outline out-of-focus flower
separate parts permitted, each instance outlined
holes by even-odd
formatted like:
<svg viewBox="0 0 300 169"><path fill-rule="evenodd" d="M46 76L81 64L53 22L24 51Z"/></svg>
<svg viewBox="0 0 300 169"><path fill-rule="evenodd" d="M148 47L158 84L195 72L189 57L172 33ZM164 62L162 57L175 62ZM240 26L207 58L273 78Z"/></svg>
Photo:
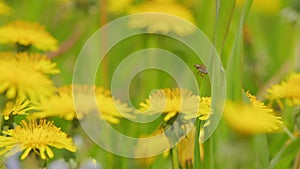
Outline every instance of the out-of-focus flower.
<svg viewBox="0 0 300 169"><path fill-rule="evenodd" d="M45 73L57 73L58 69L55 68L53 63L45 58L41 56L35 55L32 57L27 54L0 53L0 93L6 93L7 98L11 99L17 97L15 96L22 97L29 97L29 99L35 101L49 96L53 94L55 90L53 83L48 77Z"/></svg>
<svg viewBox="0 0 300 169"><path fill-rule="evenodd" d="M235 103L231 101L227 101L226 106L225 104L224 116L229 125L235 130L241 133L246 134L266 133L273 132L280 130L280 129L283 124L282 120L281 122L281 117L275 116L272 109L268 108L261 102L256 99L256 97L248 93L246 93L251 103L251 104L244 103L240 102L239 103Z"/></svg>
<svg viewBox="0 0 300 169"><path fill-rule="evenodd" d="M119 123L120 119L125 117L131 119L135 117L129 113L133 112L132 111L132 109L128 107L128 105L127 104L120 101L121 100L116 99L111 96L99 95L98 94L96 98L100 114L100 117L107 121L111 123Z"/></svg>
<svg viewBox="0 0 300 169"><path fill-rule="evenodd" d="M66 149L72 152L76 152L76 148L73 143L72 139L68 137L66 133L62 132L60 128L56 127L52 122L48 122L45 120L40 120L38 123L36 120L32 120L29 122L21 121L21 126L17 126L13 129L8 130L2 132L7 136L0 136L0 149L1 147L0 155L6 154L6 156L10 156L16 153L16 152L23 151L23 154L21 155L21 159L25 159L29 154L31 152L35 152L42 159L54 158L54 154L50 147L54 147L60 149Z"/></svg>
<svg viewBox="0 0 300 169"><path fill-rule="evenodd" d="M24 97L22 98L17 98L15 102L11 101L9 101L7 102L3 111L3 115L5 120L8 120L11 114L12 115L23 115L27 114L27 111L35 109L34 108L31 104L30 106L31 103L28 99L27 101Z"/></svg>
<svg viewBox="0 0 300 169"><path fill-rule="evenodd" d="M290 106L295 106L300 105L300 88L298 87L300 83L300 74L298 73L293 73L295 74L291 74L286 81L281 82L280 84L276 84L272 86L268 89L267 90L268 93L266 97L267 98L271 100L276 100L280 107L282 108L283 106L280 100L281 99L286 99L288 104L292 105Z"/></svg>
<svg viewBox="0 0 300 169"><path fill-rule="evenodd" d="M253 2L252 7L253 11L262 13L271 14L275 14L279 12L281 7L281 1L279 0L253 0ZM237 6L241 7L245 4L246 0L237 0L236 2Z"/></svg>
<svg viewBox="0 0 300 169"><path fill-rule="evenodd" d="M61 117L67 120L73 120L74 118L83 119L87 115L92 112L99 111L101 112L101 117L111 123L119 123L119 118L123 118L124 113L128 117L132 117L129 113L132 111L127 104L113 98L110 94L110 92L100 87L93 87L85 85L73 85L76 89L76 96L73 98L76 99L75 103L73 99L72 86L65 86L58 89L58 93L46 99L41 100L38 108L40 112L33 114L34 117L43 118L56 116ZM97 105L94 105L95 99L96 99ZM95 92L95 98L93 96L93 92ZM75 105L76 103L76 111L75 109Z"/></svg>
<svg viewBox="0 0 300 169"><path fill-rule="evenodd" d="M193 23L196 23L192 14L188 9L177 3L172 1L154 0L156 1L148 1L138 6L132 8L130 11L131 14L139 13L152 12L156 12L156 14L152 14L144 15L133 16L129 23L132 28L146 28L148 32L153 33L162 33L166 34L172 32L181 36L187 35L193 32L194 29L182 22L178 22L178 20L174 18L168 17L164 15L158 15L161 13L172 15Z"/></svg>
<svg viewBox="0 0 300 169"><path fill-rule="evenodd" d="M154 155L162 154L162 152L164 156L167 156L168 154L168 150L171 148L168 137L163 133L162 134L163 130L158 130L153 133L147 136L144 136L139 139L136 146L135 153L136 157L140 159L138 162L144 167L147 167L151 165L155 159L155 157Z"/></svg>
<svg viewBox="0 0 300 169"><path fill-rule="evenodd" d="M57 49L57 40L51 35L46 31L45 27L37 23L34 23L22 21L16 21L9 23L1 27L0 28L0 43L5 44L15 44L28 47L32 45L38 49L45 51L53 51Z"/></svg>
<svg viewBox="0 0 300 169"><path fill-rule="evenodd" d="M195 128L193 127L187 136L180 141L177 146L178 150L178 158L180 166L184 169L193 168L194 160L194 150L195 132Z"/></svg>
<svg viewBox="0 0 300 169"><path fill-rule="evenodd" d="M60 70L56 68L57 64L56 63L51 61L46 55L42 55L35 53L28 53L25 52L21 53L17 53L16 56L18 59L22 58L23 62L26 62L26 64L31 64L36 70L42 72L40 73L49 74L56 74L60 73Z"/></svg>
<svg viewBox="0 0 300 169"><path fill-rule="evenodd" d="M140 103L140 108L138 112L139 113L144 113L148 115L156 114L161 112L164 116L164 121L168 121L169 120L173 117L180 113L182 113L183 116L187 116L188 118L193 117L199 116L200 118L199 111L199 106L200 100L199 96L195 95L193 95L191 91L184 89L175 88L173 89L165 88L167 89L161 89L154 92L150 94L149 98L144 102Z"/></svg>
<svg viewBox="0 0 300 169"><path fill-rule="evenodd" d="M0 15L9 15L11 13L11 9L4 1L0 0Z"/></svg>
<svg viewBox="0 0 300 169"><path fill-rule="evenodd" d="M113 14L119 14L125 12L127 12L128 8L129 8L133 1L134 0L119 0L117 1L113 0L109 0L107 5L109 6L107 6L108 12L109 12Z"/></svg>

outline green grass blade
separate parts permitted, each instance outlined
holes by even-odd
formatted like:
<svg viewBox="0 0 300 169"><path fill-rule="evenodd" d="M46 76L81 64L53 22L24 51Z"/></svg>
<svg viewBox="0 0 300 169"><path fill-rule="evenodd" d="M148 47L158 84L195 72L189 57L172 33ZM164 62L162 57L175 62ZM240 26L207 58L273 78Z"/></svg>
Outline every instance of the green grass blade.
<svg viewBox="0 0 300 169"><path fill-rule="evenodd" d="M235 1L237 0L217 0L217 15L215 27L214 46L215 44L216 49L222 57L222 50L228 34L232 19L234 11L235 5Z"/></svg>
<svg viewBox="0 0 300 169"><path fill-rule="evenodd" d="M239 100L243 97L241 92L242 88L242 68L243 61L242 48L243 40L242 42L243 36L243 28L246 18L249 13L253 0L247 0L245 4L239 24L238 28L232 48L227 65L227 95L229 99L235 100Z"/></svg>
<svg viewBox="0 0 300 169"><path fill-rule="evenodd" d="M256 154L257 159L259 160L259 164L260 168L266 168L270 162L269 160L270 156L269 147L267 138L268 137L264 134L260 135L257 135L253 136L253 140L255 148Z"/></svg>

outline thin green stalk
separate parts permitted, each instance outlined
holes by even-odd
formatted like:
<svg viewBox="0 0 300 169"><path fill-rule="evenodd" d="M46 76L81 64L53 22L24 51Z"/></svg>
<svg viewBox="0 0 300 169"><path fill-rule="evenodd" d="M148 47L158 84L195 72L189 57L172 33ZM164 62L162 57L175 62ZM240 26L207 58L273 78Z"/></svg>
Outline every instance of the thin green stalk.
<svg viewBox="0 0 300 169"><path fill-rule="evenodd" d="M196 117L195 126L196 130L194 144L194 169L201 169L202 167L201 158L200 145L199 141L201 126L201 120L197 118ZM200 95L205 95L206 88L206 84L207 80L205 79L208 77L203 77L201 82L200 91Z"/></svg>
<svg viewBox="0 0 300 169"><path fill-rule="evenodd" d="M214 140L212 135L205 143L204 146L204 150L205 154L204 159L204 168L207 169L212 169L216 168L214 166Z"/></svg>
<svg viewBox="0 0 300 169"><path fill-rule="evenodd" d="M172 169L179 169L178 157L177 146L174 146L171 150L171 155L170 153L172 164Z"/></svg>
<svg viewBox="0 0 300 169"><path fill-rule="evenodd" d="M294 141L295 139L296 141L296 138L287 127L283 126L282 127L283 131L288 135L290 139Z"/></svg>
<svg viewBox="0 0 300 169"><path fill-rule="evenodd" d="M201 123L200 119L197 118L195 124L196 130L195 134L194 147L194 169L201 169L201 164L202 166L201 162L200 149L199 137L200 135Z"/></svg>

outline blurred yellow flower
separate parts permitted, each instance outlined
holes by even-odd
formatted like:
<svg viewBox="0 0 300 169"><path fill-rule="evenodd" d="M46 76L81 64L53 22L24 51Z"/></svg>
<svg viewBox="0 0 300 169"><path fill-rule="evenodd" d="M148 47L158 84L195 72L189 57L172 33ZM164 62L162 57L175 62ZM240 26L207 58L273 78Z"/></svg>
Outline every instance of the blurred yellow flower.
<svg viewBox="0 0 300 169"><path fill-rule="evenodd" d="M144 167L148 167L152 164L155 159L155 155L164 154L162 155L167 156L169 152L168 150L171 148L168 137L163 133L163 130L158 130L153 133L149 135L145 136L143 136L137 141L137 145L135 150L135 154L137 158L142 158L144 159L140 159L139 163Z"/></svg>
<svg viewBox="0 0 300 169"><path fill-rule="evenodd" d="M10 23L9 23L0 28L0 43L7 44L16 44L24 46L28 46L32 45L38 49L45 51L53 51L57 49L57 40L45 30L45 27L37 23L34 23L22 21L15 21Z"/></svg>
<svg viewBox="0 0 300 169"><path fill-rule="evenodd" d="M261 102L256 99L256 97L248 93L246 93L251 103L251 104L244 103L240 102L241 103L235 103L231 101L227 101L225 106L224 115L225 118L228 123L232 128L241 133L246 134L266 133L280 130L280 129L283 124L282 120L281 122L281 117L275 116L272 109L268 108Z"/></svg>
<svg viewBox="0 0 300 169"><path fill-rule="evenodd" d="M11 11L11 9L4 1L0 0L0 15L9 15Z"/></svg>
<svg viewBox="0 0 300 169"><path fill-rule="evenodd" d="M16 153L16 152L23 151L23 154L21 155L21 159L25 159L29 154L32 151L38 155L43 159L53 158L54 154L50 147L54 147L60 149L66 149L72 152L76 152L76 148L71 138L68 137L66 133L62 132L60 128L56 127L52 122L48 122L45 120L41 120L38 122L35 120L31 120L29 123L22 119L21 126L17 126L13 129L7 130L2 133L8 136L0 136L0 148L2 148L0 155L6 154L6 156L10 156Z"/></svg>
<svg viewBox="0 0 300 169"><path fill-rule="evenodd" d="M106 120L111 123L119 123L120 119L121 118L125 117L131 119L135 118L134 117L134 116L130 114L133 110L130 108L129 108L127 104L120 101L121 100L116 99L111 96L108 96L100 94L101 95L97 95L96 98L100 114L100 117L105 120Z"/></svg>
<svg viewBox="0 0 300 169"><path fill-rule="evenodd" d="M199 109L199 105L200 101L199 96L195 95L193 95L191 91L184 89L175 88L171 89L167 88L165 89L161 89L154 92L150 94L149 98L144 102L140 103L140 108L138 112L139 113L144 113L149 115L153 114L162 113L164 116L164 121L168 121L169 120L178 114L181 113L189 118L199 116L200 118ZM201 114L201 109L200 112Z"/></svg>
<svg viewBox="0 0 300 169"><path fill-rule="evenodd" d="M178 23L178 20L167 17L163 15L153 15L149 14L146 19L144 16L133 16L129 23L132 28L146 28L148 32L153 33L162 33L166 34L172 32L178 35L183 36L191 33L195 30L188 25L182 23ZM172 15L193 23L196 23L192 14L188 9L177 3L172 1L154 0L156 1L148 1L138 6L132 8L130 11L131 14L140 13L151 12L162 13Z"/></svg>
<svg viewBox="0 0 300 169"><path fill-rule="evenodd" d="M31 103L28 99L27 101L24 97L22 98L17 98L15 102L12 101L8 101L5 105L5 107L2 114L3 114L5 120L8 120L11 114L12 115L25 115L29 110L33 110L35 108L31 105L30 105Z"/></svg>
<svg viewBox="0 0 300 169"><path fill-rule="evenodd" d="M117 0L119 1L113 0L109 0L107 6L108 12L109 12L113 14L119 14L123 12L126 12L130 6L132 4L133 0Z"/></svg>
<svg viewBox="0 0 300 169"><path fill-rule="evenodd" d="M94 110L97 110L97 106L95 109L91 103L92 92L94 92L94 88L86 85L74 85L73 87L75 86L77 91L80 90L80 92L77 92L76 99L80 100L75 104L81 104L77 106L76 112L75 109L73 98L72 87L73 86L69 85L68 86L64 86L57 89L57 94L53 95L52 96L45 99L42 99L37 107L38 107L39 112L32 114L34 117L39 118L53 117L56 116L63 118L66 120L81 119L90 112ZM109 92L105 90L100 87L95 88L97 94L95 95L102 94L108 97L109 93Z"/></svg>
<svg viewBox="0 0 300 169"><path fill-rule="evenodd" d="M43 118L57 116L63 118L67 120L72 120L76 118L79 119L83 119L87 115L92 112L99 110L101 113L101 117L111 123L119 123L119 118L123 118L122 114L128 117L133 117L129 114L131 110L128 105L118 100L114 99L110 94L110 92L100 87L96 87L96 88L90 86L84 85L73 85L76 89L76 97L73 98L78 101L73 100L72 85L59 88L57 94L45 99L42 99L40 103L37 107L40 112L34 113L33 116L37 118ZM96 107L93 103L93 94L95 88L95 95L97 104ZM77 104L75 109L75 103Z"/></svg>
<svg viewBox="0 0 300 169"><path fill-rule="evenodd" d="M178 152L178 157L179 163L182 169L188 169L193 168L194 162L194 148L195 134L196 130L195 127L192 127L188 134L177 144ZM203 160L204 158L204 151L203 144L200 144L200 148L199 146L200 152L200 158L202 159L196 159L199 160ZM203 131L202 129L201 133ZM200 139L198 138L197 138L198 140Z"/></svg>
<svg viewBox="0 0 300 169"><path fill-rule="evenodd" d="M56 68L57 64L57 63L51 61L46 55L42 55L35 53L28 53L24 52L22 53L17 53L16 56L18 58L22 58L23 62L28 62L25 64L31 64L34 68L42 73L47 74L56 74L60 73L60 70Z"/></svg>
<svg viewBox="0 0 300 169"><path fill-rule="evenodd" d="M1 53L0 54L0 93L6 93L6 97L10 99L17 97L15 96L23 97L28 96L30 99L35 101L52 95L55 90L53 83L48 77L45 73L53 73L58 71L51 62L46 60L45 58L41 57L40 58L35 55L34 57L29 56L25 54Z"/></svg>
<svg viewBox="0 0 300 169"><path fill-rule="evenodd" d="M269 14L275 14L279 12L281 7L281 1L279 0L253 0L253 2L252 7L253 11L258 12ZM236 2L237 6L242 7L244 4L246 0L237 0Z"/></svg>
<svg viewBox="0 0 300 169"><path fill-rule="evenodd" d="M266 97L267 98L271 100L276 100L279 104L282 109L282 104L280 101L280 99L286 99L288 104L292 105L290 106L295 106L300 105L300 88L298 87L300 83L300 73L293 73L295 74L291 74L286 81L281 82L280 84L276 84L272 86L268 89L267 90L268 93Z"/></svg>

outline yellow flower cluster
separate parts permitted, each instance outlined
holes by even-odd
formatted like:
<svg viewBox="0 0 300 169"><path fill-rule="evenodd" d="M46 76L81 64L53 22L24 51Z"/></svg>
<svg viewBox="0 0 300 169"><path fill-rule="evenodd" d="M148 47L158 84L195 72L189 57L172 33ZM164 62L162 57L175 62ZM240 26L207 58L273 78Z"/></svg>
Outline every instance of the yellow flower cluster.
<svg viewBox="0 0 300 169"><path fill-rule="evenodd" d="M61 73L56 64L45 55L34 53L29 53L31 46L44 51L53 50L57 49L57 41L46 31L44 27L36 23L20 21L15 21L0 28L0 43L5 44L16 44L16 52L0 52L0 94L4 95L2 101L5 101L3 109L0 110L2 119L6 120L7 126L16 126L12 129L6 130L2 122L0 126L3 135L0 138L0 155L10 156L17 152L22 151L21 159L25 159L31 151L40 156L41 159L46 159L53 158L54 154L50 147L61 149L63 148L73 152L77 151L73 142L69 137L51 122L44 119L40 120L32 119L28 122L22 120L20 125L16 125L13 116L20 116L20 118L28 118L30 114L37 111L41 102L48 104L41 100L47 99L55 93L56 89L49 75ZM2 2L0 2L0 11L2 11Z"/></svg>
<svg viewBox="0 0 300 169"><path fill-rule="evenodd" d="M60 149L66 149L72 152L76 152L76 148L72 141L72 139L68 137L66 133L62 132L61 129L54 126L53 122L47 122L46 120L42 120L38 121L34 120L27 122L23 120L21 123L21 126L18 126L13 129L8 130L2 132L8 136L0 136L0 148L5 148L0 151L0 155L5 154L8 156L15 154L16 152L23 151L23 154L21 155L21 159L25 159L31 151L35 153L41 157L41 159L53 158L54 154L50 147L54 147Z"/></svg>

